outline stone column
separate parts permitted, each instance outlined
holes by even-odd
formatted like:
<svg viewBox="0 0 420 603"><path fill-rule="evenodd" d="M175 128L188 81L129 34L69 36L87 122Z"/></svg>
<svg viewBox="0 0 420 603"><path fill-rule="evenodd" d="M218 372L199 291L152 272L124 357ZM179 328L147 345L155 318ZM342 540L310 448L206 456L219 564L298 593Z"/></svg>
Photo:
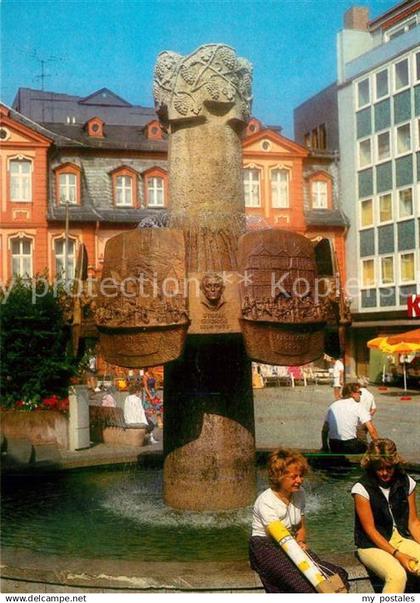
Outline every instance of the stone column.
<svg viewBox="0 0 420 603"><path fill-rule="evenodd" d="M201 289L191 286L189 294L189 310L192 323L183 356L165 366L164 469L164 497L167 504L175 508L195 510L217 510L241 507L251 503L255 495L255 449L253 403L250 362L246 357L239 326L240 307L236 284L225 283L220 289L219 297L212 297L211 286L216 287L221 274L231 274L237 267L237 241L245 226L245 219L241 169L242 160L241 133L249 116L251 96L251 67L246 60L236 57L235 52L227 46L213 44L202 47L187 57L168 52L160 53L156 67L154 89L158 114L169 135L170 225L185 232L187 277L201 283ZM204 292L208 298L198 299ZM203 283L210 285L206 291Z"/></svg>

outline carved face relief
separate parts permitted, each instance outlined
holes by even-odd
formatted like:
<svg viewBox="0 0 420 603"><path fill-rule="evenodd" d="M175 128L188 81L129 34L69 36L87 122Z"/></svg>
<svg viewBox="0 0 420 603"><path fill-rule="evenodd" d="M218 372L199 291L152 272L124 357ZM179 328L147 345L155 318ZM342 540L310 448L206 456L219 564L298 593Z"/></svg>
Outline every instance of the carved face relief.
<svg viewBox="0 0 420 603"><path fill-rule="evenodd" d="M200 285L200 289L202 293L202 302L208 309L217 310L226 302L223 299L223 292L225 288L222 277L215 273L208 273L202 278Z"/></svg>

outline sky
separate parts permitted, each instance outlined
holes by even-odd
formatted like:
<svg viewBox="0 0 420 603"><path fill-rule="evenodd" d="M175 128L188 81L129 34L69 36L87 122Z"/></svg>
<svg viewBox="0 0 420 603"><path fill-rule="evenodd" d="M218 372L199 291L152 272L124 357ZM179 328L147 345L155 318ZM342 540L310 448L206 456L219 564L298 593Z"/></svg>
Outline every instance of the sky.
<svg viewBox="0 0 420 603"><path fill-rule="evenodd" d="M0 99L10 106L19 87L42 88L40 76L44 67L44 90L86 96L105 86L134 105L153 106L152 87L153 70L157 55L164 50L172 50L184 55L192 52L202 44L218 42L228 44L254 65L253 114L266 125L281 125L286 136L293 137L293 109L305 100L333 82L336 77L336 34L342 27L344 13L352 4L369 6L370 18L375 18L396 4L395 0L127 0L1 0L1 72Z"/></svg>

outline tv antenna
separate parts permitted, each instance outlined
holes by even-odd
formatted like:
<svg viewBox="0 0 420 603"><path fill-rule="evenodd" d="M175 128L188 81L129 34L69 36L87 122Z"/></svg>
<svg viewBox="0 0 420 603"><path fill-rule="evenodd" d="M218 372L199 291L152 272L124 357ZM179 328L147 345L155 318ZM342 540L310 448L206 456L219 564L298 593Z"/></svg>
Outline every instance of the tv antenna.
<svg viewBox="0 0 420 603"><path fill-rule="evenodd" d="M30 56L38 62L40 67L40 73L34 77L35 80L40 81L41 87L41 91L45 92L45 79L52 77L52 73L47 73L47 64L55 62L60 62L64 60L63 58L58 56L52 55L46 57L40 55L36 49L31 52ZM43 122L45 117L44 104L43 100L41 104L42 110L42 120Z"/></svg>
<svg viewBox="0 0 420 603"><path fill-rule="evenodd" d="M62 61L63 59L57 56L51 55L47 57L41 57L37 50L33 50L31 54L32 58L33 58L39 63L40 69L40 73L35 76L34 79L41 82L41 90L44 91L45 89L45 80L52 75L46 72L46 68L47 64L53 62Z"/></svg>

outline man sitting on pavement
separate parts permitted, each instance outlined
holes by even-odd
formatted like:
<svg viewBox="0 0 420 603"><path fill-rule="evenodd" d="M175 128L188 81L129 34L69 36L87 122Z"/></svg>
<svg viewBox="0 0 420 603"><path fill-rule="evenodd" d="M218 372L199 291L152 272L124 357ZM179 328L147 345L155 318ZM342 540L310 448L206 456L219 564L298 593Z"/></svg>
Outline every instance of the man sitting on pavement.
<svg viewBox="0 0 420 603"><path fill-rule="evenodd" d="M367 447L367 443L357 438L357 429L358 425L365 425L373 441L378 438L378 433L371 419L371 414L359 404L361 393L358 383L351 383L343 387L343 398L335 401L329 406L324 424L322 430L322 443L324 452L330 450L335 453L355 454L365 452Z"/></svg>

